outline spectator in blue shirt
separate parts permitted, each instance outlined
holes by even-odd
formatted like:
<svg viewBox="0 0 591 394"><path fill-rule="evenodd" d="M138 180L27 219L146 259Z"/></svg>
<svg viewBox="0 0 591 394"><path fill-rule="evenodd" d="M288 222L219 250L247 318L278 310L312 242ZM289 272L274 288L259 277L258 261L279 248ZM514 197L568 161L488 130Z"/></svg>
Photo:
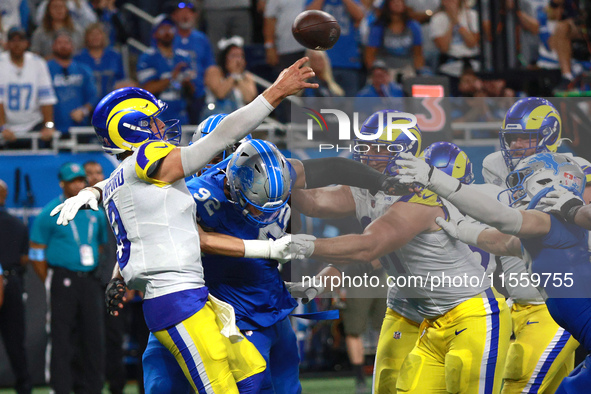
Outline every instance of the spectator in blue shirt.
<svg viewBox="0 0 591 394"><path fill-rule="evenodd" d="M359 32L357 26L364 17L363 8L359 0L307 0L306 7L307 10L322 10L334 16L341 28L341 34L339 39L332 49L326 51L329 57L332 65L335 80L344 90L347 97L354 97L361 85L361 78L360 71L362 66L360 49L358 44L359 36Z"/></svg>
<svg viewBox="0 0 591 394"><path fill-rule="evenodd" d="M137 68L137 77L141 88L146 89L168 104L167 115L172 119L179 119L182 124L187 124L187 104L185 97L194 95L194 86L192 82L194 75L190 67L191 59L187 56L187 52L179 49L173 49L173 42L176 32L176 27L172 20L165 18L156 25L153 32L153 37L156 42L156 47L151 48L139 57Z"/></svg>
<svg viewBox="0 0 591 394"><path fill-rule="evenodd" d="M207 36L203 33L195 29L196 21L198 18L198 12L193 3L187 1L182 2L176 2L171 17L176 24L177 32L173 42L174 49L181 49L187 52L191 60L190 64L191 70L195 73L195 77L192 82L195 90L193 95L189 100L189 113L188 115L190 124L198 124L201 116L205 99L205 81L207 77L212 71L215 66L215 61L211 45Z"/></svg>
<svg viewBox="0 0 591 394"><path fill-rule="evenodd" d="M52 82L58 101L54 108L55 127L65 136L68 132L69 128L75 126L85 126L90 125L89 116L97 101L97 92L95 79L90 69L85 65L73 60L74 47L71 35L66 31L62 31L57 34L53 44L53 59L47 63L52 78Z"/></svg>
<svg viewBox="0 0 591 394"><path fill-rule="evenodd" d="M422 52L422 33L419 23L411 19L409 10L403 0L386 0L381 8L379 18L371 25L368 42L364 55L365 64L369 70L377 57L384 60L388 68L397 70L406 75L413 75L415 70L421 70L425 64Z"/></svg>
<svg viewBox="0 0 591 394"><path fill-rule="evenodd" d="M108 38L105 29L101 23L93 23L86 29L85 36L85 47L78 55L74 57L74 60L85 65L92 70L97 86L98 97L103 97L115 89L116 84L125 78L122 59L121 55L116 51L108 46Z"/></svg>

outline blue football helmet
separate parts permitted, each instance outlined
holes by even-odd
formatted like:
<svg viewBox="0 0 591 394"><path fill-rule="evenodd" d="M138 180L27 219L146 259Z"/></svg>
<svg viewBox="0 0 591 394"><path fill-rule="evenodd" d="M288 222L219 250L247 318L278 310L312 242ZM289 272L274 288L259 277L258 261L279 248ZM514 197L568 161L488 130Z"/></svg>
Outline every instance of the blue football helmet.
<svg viewBox="0 0 591 394"><path fill-rule="evenodd" d="M582 169L573 159L561 154L548 152L544 152L530 156L520 161L516 168L506 177L506 184L508 188L505 192L509 192L510 205L523 206L528 203L527 209L535 209L541 198L551 191L562 187L582 198L586 182L586 178Z"/></svg>
<svg viewBox="0 0 591 394"><path fill-rule="evenodd" d="M472 165L466 153L457 146L456 144L448 142L435 142L427 147L423 153L425 162L435 167L465 184L470 184L474 182L474 177Z"/></svg>
<svg viewBox="0 0 591 394"><path fill-rule="evenodd" d="M501 149L505 162L511 172L520 160L529 155L544 152L555 152L560 144L561 132L561 118L555 107L547 99L531 97L518 100L507 112L499 134ZM519 139L523 140L524 144L518 148L511 148L511 144Z"/></svg>
<svg viewBox="0 0 591 394"><path fill-rule="evenodd" d="M166 110L167 104L159 100L151 93L143 89L132 87L128 87L113 91L104 97L97 106L92 117L92 124L103 149L109 154L118 154L128 151L134 151L147 141L152 140L164 140L175 145L180 144L181 128L179 120L175 119L164 121L159 120L158 116Z"/></svg>
<svg viewBox="0 0 591 394"><path fill-rule="evenodd" d="M396 125L409 124L411 120L401 116L395 116L401 112L394 110L382 110L374 113L366 119L359 131L362 135L379 135L375 140L369 140L355 139L355 144L353 158L365 164L371 161L386 161L388 164L384 172L392 175L396 175L395 171L399 167L394 163L400 153L407 152L411 153L416 156L421 152L421 145L422 139L421 132L417 124L407 131L416 138L414 139L410 138L402 129L396 128ZM369 146L375 145L380 145L380 150L379 154L372 154L368 153ZM388 124L388 114L393 114L391 120L391 124Z"/></svg>
<svg viewBox="0 0 591 394"><path fill-rule="evenodd" d="M232 201L247 221L257 227L264 227L277 221L283 208L290 196L291 190L291 166L275 145L269 142L256 139L252 139L241 144L229 160L226 170L226 175Z"/></svg>

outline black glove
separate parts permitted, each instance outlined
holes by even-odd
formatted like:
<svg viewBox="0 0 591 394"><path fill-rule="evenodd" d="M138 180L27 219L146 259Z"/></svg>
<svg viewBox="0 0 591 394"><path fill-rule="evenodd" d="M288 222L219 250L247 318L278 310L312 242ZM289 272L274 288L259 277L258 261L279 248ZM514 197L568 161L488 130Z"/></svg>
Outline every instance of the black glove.
<svg viewBox="0 0 591 394"><path fill-rule="evenodd" d="M391 176L383 173L379 180L380 185L379 190L370 190L371 193L375 195L377 191L382 191L389 195L403 196L414 193L412 192L407 184L401 184L396 176Z"/></svg>
<svg viewBox="0 0 591 394"><path fill-rule="evenodd" d="M122 279L118 278L114 278L109 281L105 293L105 300L107 311L110 315L117 316L119 310L123 308L123 300L126 290L126 284Z"/></svg>

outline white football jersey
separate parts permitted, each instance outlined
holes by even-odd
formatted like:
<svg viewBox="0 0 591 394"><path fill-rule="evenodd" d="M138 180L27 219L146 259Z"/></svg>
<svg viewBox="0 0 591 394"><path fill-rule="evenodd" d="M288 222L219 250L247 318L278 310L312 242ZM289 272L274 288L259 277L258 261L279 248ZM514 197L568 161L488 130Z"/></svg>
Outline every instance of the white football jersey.
<svg viewBox="0 0 591 394"><path fill-rule="evenodd" d="M58 102L53 88L49 71L46 61L39 56L31 52L24 52L24 64L22 68L15 66L10 59L9 52L3 52L0 56L0 100L4 107L6 118L6 127L15 133L17 137L23 136L35 126L44 120L39 106L46 105L53 105Z"/></svg>
<svg viewBox="0 0 591 394"><path fill-rule="evenodd" d="M434 232L426 232L418 235L400 249L391 254L383 256L379 259L389 275L393 277L403 277L407 284L403 287L398 279L398 291L389 291L389 296L406 299L407 303L415 309L421 317L431 319L442 315L461 303L481 293L490 287L490 280L486 277L484 269L477 262L472 252L467 245L449 236L442 229ZM364 227L381 217L396 201L405 201L431 206L443 206L433 193L427 192L417 195L403 197L386 195L380 191L375 197L366 190L351 187L351 191L355 201L357 218ZM449 280L438 283L438 278L449 278ZM394 300L389 300L390 305L395 305Z"/></svg>
<svg viewBox="0 0 591 394"><path fill-rule="evenodd" d="M196 222L196 205L183 179L169 184L154 180L147 175L150 167L175 147L162 141L154 141L143 145L131 156L125 159L111 175L103 191L103 203L117 240L117 259L123 278L129 287L145 292L145 300L180 291L204 287L203 269L201 261L199 237Z"/></svg>

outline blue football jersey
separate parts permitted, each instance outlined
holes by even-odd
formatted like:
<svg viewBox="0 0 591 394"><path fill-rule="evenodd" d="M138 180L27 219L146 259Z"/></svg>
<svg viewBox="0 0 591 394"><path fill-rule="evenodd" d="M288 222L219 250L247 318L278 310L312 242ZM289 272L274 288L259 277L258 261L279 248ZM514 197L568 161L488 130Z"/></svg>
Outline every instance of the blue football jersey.
<svg viewBox="0 0 591 394"><path fill-rule="evenodd" d="M573 335L587 350L591 350L591 272L590 253L588 249L588 231L573 224L566 223L551 215L551 228L546 236L527 239L521 239L522 246L531 257L531 265L532 279L538 275L549 298L546 301L550 314L557 323Z"/></svg>
<svg viewBox="0 0 591 394"><path fill-rule="evenodd" d="M118 52L111 48L105 48L103 55L100 59L96 59L91 56L88 50L85 48L73 59L85 65L91 69L95 78L98 92L98 97L102 97L114 90L115 83L124 79L125 75L121 56Z"/></svg>
<svg viewBox="0 0 591 394"><path fill-rule="evenodd" d="M277 262L273 260L240 258L204 254L202 259L206 284L211 294L233 306L236 312L237 326L242 330L252 330L270 326L283 319L298 305L287 290L280 276ZM248 222L224 193L224 185L225 175L222 171L228 158L199 177L188 180L186 185L197 203L197 220L200 226L207 231L212 231L244 239L257 240L278 239L284 235L290 216L290 207L286 204L277 222L262 228L255 227Z"/></svg>
<svg viewBox="0 0 591 394"><path fill-rule="evenodd" d="M66 134L71 126L85 126L90 125L90 120L88 116L81 122L76 124L69 114L74 110L86 104L89 104L94 107L98 100L96 88L96 82L91 70L87 66L73 60L67 68L63 67L54 60L50 60L47 64L52 78L53 85L58 101L54 108L54 120L56 129Z"/></svg>

